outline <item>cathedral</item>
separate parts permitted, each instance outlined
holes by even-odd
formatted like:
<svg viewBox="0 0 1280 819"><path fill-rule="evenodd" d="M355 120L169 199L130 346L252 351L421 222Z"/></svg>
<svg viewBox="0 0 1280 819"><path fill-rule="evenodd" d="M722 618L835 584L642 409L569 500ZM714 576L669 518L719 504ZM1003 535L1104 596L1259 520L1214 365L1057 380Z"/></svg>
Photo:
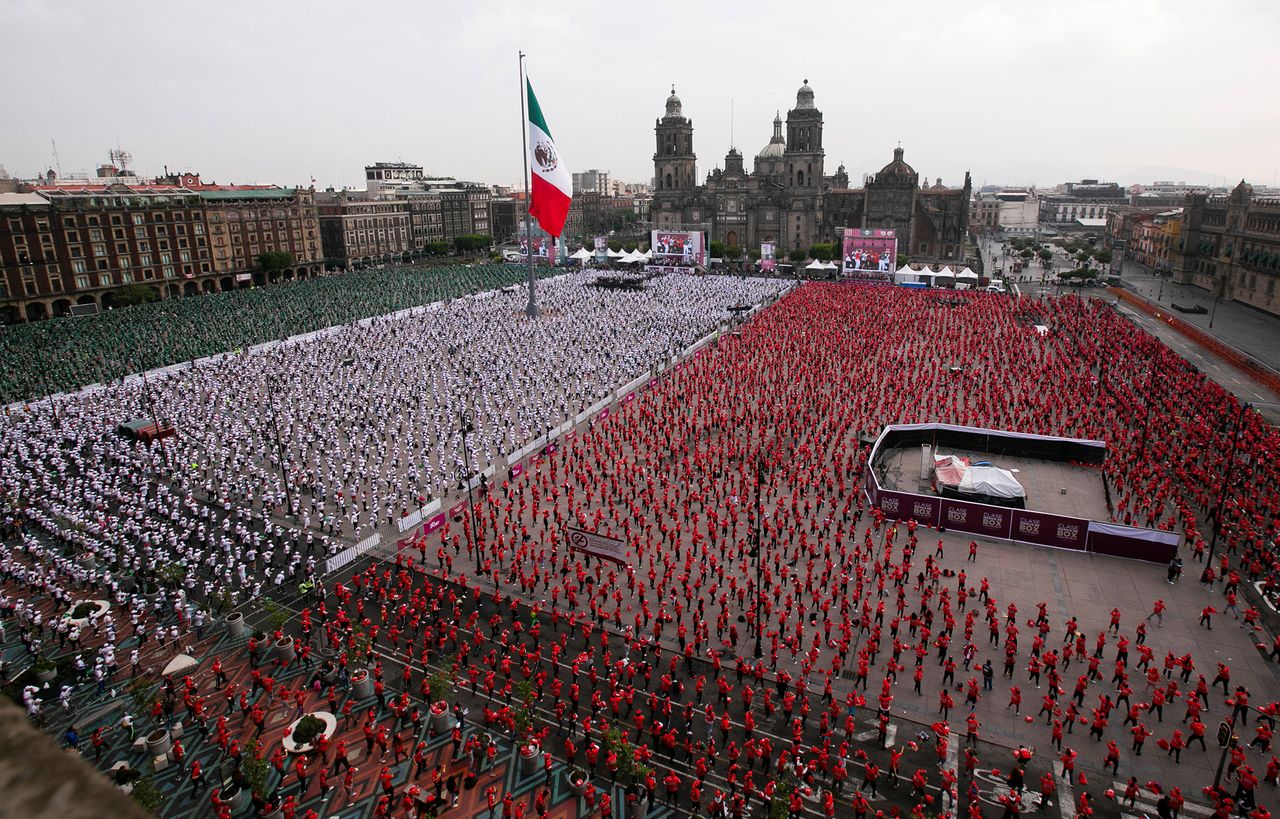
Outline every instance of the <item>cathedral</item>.
<svg viewBox="0 0 1280 819"><path fill-rule="evenodd" d="M772 241L784 252L830 241L839 244L844 228L895 229L899 251L915 262L963 262L972 182L967 171L961 188L944 187L939 179L930 187L903 158L903 148L894 149L894 158L860 188L851 188L843 165L832 175L824 174L823 115L815 105L813 91L806 79L785 119L775 115L772 138L755 157L753 171L746 172L743 154L731 147L722 167L707 174L704 184L698 184L692 120L683 115L682 104L673 87L662 118L656 121L655 188L650 219L656 229L704 230L710 239L747 250Z"/></svg>

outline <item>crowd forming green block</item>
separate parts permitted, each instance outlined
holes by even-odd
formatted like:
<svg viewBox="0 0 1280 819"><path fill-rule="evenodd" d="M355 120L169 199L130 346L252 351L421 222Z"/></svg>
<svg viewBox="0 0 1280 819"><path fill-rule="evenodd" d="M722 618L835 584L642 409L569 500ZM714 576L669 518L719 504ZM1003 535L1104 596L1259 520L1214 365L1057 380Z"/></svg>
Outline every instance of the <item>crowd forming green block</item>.
<svg viewBox="0 0 1280 819"><path fill-rule="evenodd" d="M478 292L524 283L528 270L521 265L481 264L425 267L410 266L361 271L308 280L165 301L109 311L86 317L66 317L0 329L0 405L76 389L89 384L110 382L131 373L232 351L269 341ZM543 267L538 272L543 278L563 271Z"/></svg>

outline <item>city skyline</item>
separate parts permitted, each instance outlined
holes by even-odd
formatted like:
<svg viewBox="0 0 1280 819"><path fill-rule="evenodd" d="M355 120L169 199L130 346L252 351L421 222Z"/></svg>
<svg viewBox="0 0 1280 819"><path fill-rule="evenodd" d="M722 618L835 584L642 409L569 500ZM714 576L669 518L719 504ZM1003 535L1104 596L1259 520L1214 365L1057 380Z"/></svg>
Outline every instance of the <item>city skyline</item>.
<svg viewBox="0 0 1280 819"><path fill-rule="evenodd" d="M673 82L697 128L698 176L718 167L732 144L750 160L768 142L773 115L793 105L796 89L807 78L826 120L828 165L845 164L855 186L900 142L920 176L957 186L967 169L978 188L985 183L1050 185L1087 176L1127 183L1172 179L1201 183L1274 185L1277 161L1269 138L1280 126L1280 111L1260 103L1263 77L1280 73L1280 58L1264 46L1280 31L1280 8L1233 1L1212 8L1150 1L1116 6L1085 2L1064 7L992 1L964 7L932 2L851 8L835 3L805 15L823 19L822 32L848 32L825 44L768 37L758 22L777 10L764 4L683 6L659 3L642 12L582 1L535 9L504 2L472 8L382 4L374 17L334 4L231 5L232 14L137 1L127 19L91 3L14 3L0 9L0 24L17 35L0 60L11 76L32 76L12 92L12 117L0 142L0 163L14 176L30 177L59 163L64 173L92 171L117 144L131 151L140 174L191 169L218 181L363 188L363 165L380 159L421 163L428 172L494 184L522 178L517 50L523 48L550 127L573 170L608 169L612 178L645 183L652 177L653 125ZM650 37L655 25L675 22L688 37ZM84 90L86 72L106 71L106 85Z"/></svg>

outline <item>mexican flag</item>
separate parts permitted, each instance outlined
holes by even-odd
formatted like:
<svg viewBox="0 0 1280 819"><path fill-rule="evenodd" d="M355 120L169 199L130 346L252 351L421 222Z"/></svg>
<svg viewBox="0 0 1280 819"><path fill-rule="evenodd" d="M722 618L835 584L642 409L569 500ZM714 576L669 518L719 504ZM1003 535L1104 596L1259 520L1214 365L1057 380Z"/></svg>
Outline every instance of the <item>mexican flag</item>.
<svg viewBox="0 0 1280 819"><path fill-rule="evenodd" d="M569 211L572 194L572 182L570 173L554 142L531 84L526 79L528 115L528 146L531 175L531 197L529 212L538 222L542 229L554 237L560 237Z"/></svg>

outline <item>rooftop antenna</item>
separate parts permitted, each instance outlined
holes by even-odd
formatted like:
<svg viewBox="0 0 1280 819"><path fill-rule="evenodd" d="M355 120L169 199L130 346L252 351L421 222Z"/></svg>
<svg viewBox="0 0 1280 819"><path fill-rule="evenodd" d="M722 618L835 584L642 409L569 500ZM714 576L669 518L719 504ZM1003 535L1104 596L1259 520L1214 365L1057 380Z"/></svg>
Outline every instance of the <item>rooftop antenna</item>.
<svg viewBox="0 0 1280 819"><path fill-rule="evenodd" d="M734 99L731 97L731 141L730 147L731 151L735 147L734 132L734 120L735 116L734 111Z"/></svg>
<svg viewBox="0 0 1280 819"><path fill-rule="evenodd" d="M117 147L109 150L109 156L113 164L117 169L119 175L123 176L128 165L132 160L132 154L122 148L117 143Z"/></svg>
<svg viewBox="0 0 1280 819"><path fill-rule="evenodd" d="M55 140L51 139L51 141L53 156L55 169L60 178L62 175L58 153Z"/></svg>

